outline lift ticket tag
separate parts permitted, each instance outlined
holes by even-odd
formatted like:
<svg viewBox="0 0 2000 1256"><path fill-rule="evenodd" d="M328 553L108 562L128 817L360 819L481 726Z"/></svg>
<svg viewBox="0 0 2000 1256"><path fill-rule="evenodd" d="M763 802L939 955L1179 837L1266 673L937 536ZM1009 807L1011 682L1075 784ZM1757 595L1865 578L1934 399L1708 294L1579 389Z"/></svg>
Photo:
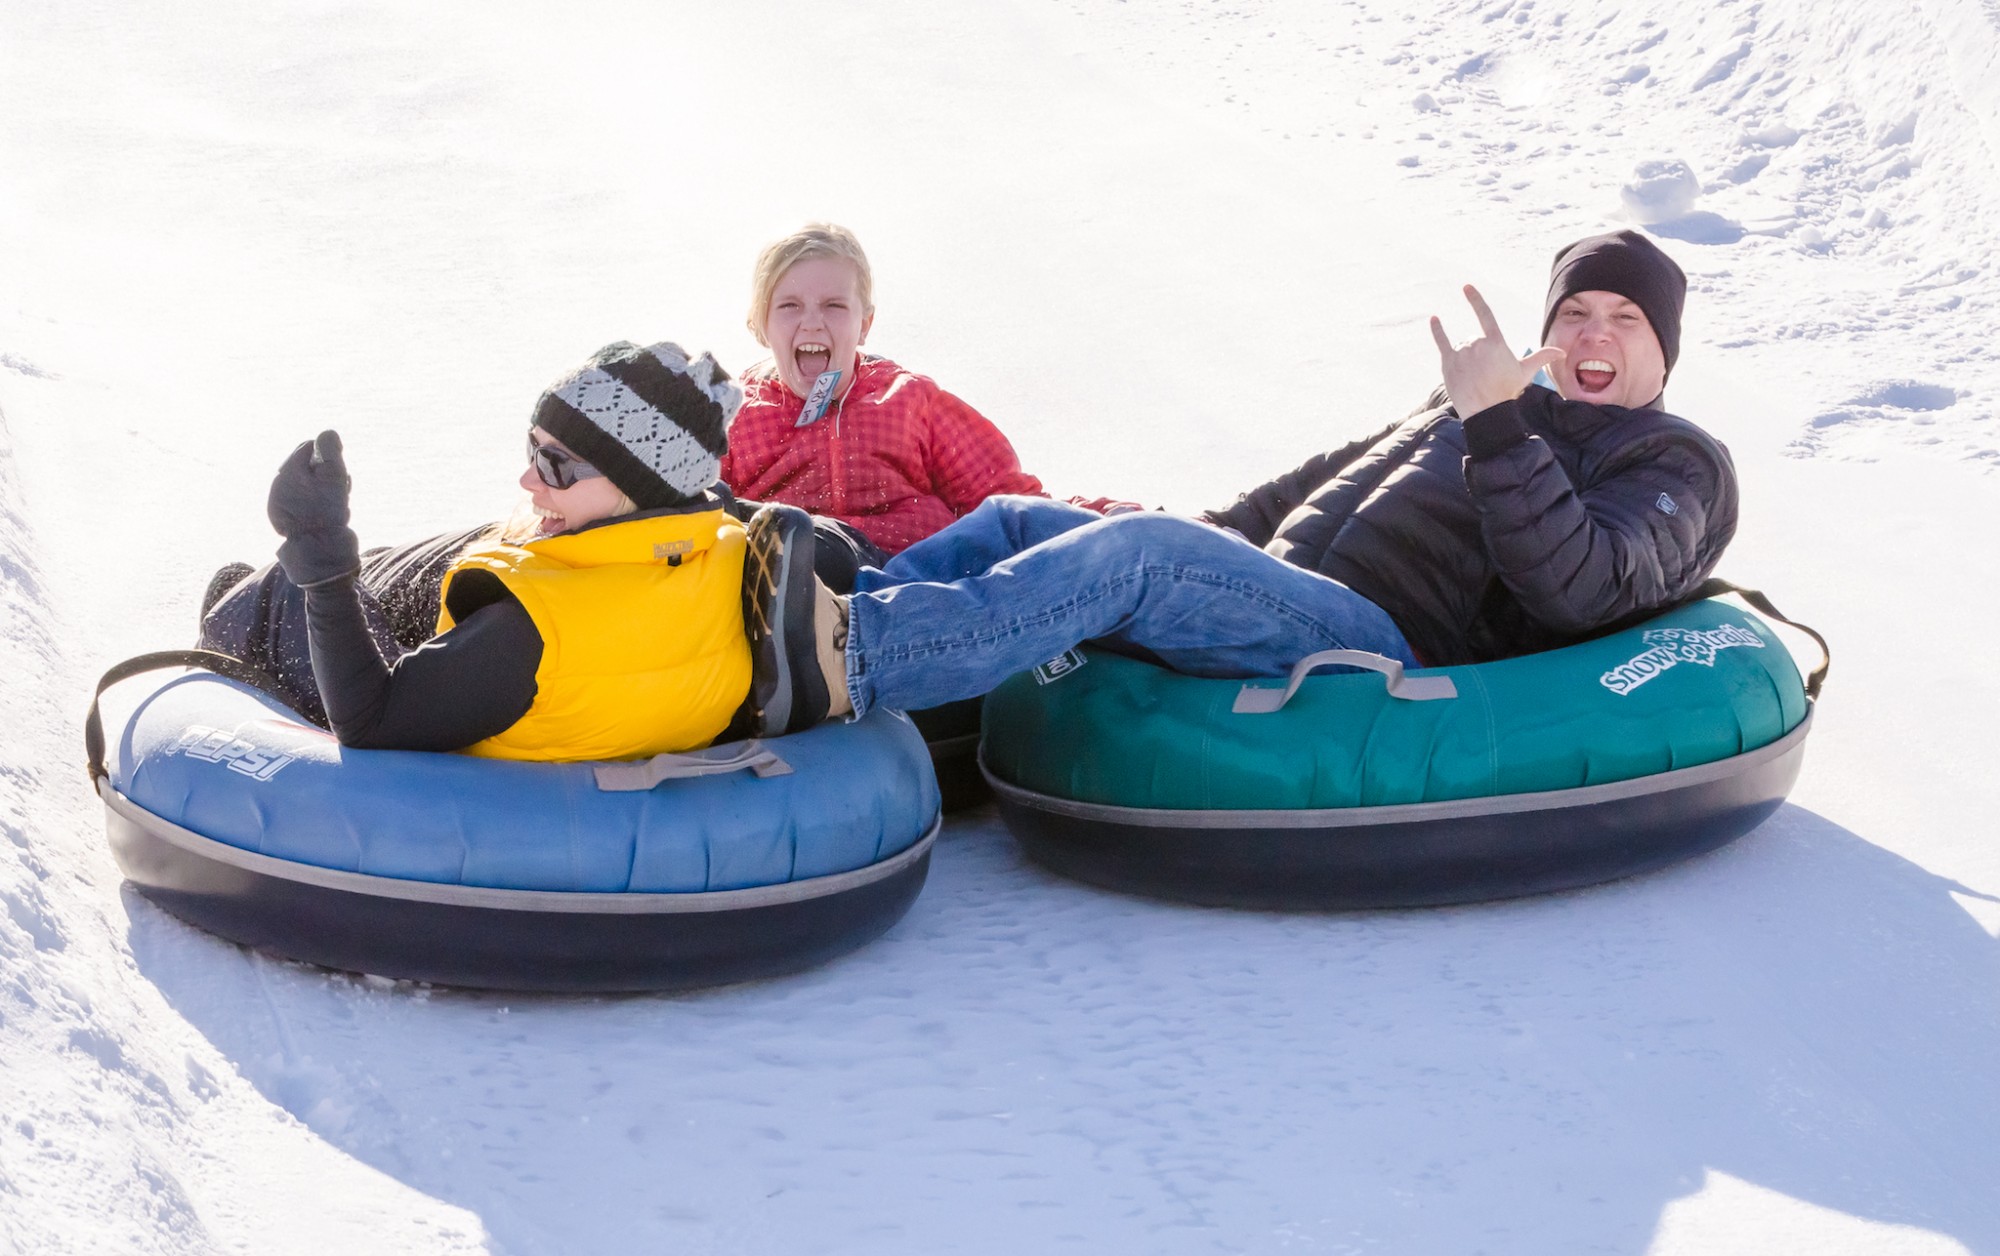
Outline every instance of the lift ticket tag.
<svg viewBox="0 0 2000 1256"><path fill-rule="evenodd" d="M802 427L810 425L823 417L831 403L834 390L843 374L839 369L824 371L818 375L805 400L803 411L795 426Z"/></svg>

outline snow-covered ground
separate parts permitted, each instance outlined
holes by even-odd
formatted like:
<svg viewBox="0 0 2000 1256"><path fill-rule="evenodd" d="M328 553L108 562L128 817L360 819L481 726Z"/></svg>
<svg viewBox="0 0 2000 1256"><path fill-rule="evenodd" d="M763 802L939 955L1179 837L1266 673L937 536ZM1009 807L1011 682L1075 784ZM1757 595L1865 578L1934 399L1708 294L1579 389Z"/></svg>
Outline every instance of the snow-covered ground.
<svg viewBox="0 0 2000 1256"><path fill-rule="evenodd" d="M1990 764L2000 491L2000 13L1991 0L1653 2L1298 0L1060 0L412 5L366 0L18 3L0 17L0 1250L25 1253L1134 1253L2000 1253L2000 790ZM218 563L272 552L262 497L282 452L323 425L346 435L364 540L401 540L488 517L508 504L524 414L540 386L608 339L676 338L740 368L756 356L741 319L754 250L809 217L852 225L874 255L880 311L870 345L938 378L998 421L1051 489L1204 507L1409 408L1436 379L1427 315L1469 333L1458 284L1479 283L1515 340L1532 341L1549 256L1580 233L1643 222L1692 276L1685 344L1669 401L1731 444L1744 482L1745 523L1723 570L1829 634L1836 662L1798 790L1771 822L1713 857L1590 891L1456 910L1319 916L1195 910L1093 892L1028 867L990 810L953 820L915 908L882 940L808 975L676 998L496 998L332 974L250 954L181 925L122 888L79 764L81 708L104 665L189 639L198 589Z"/></svg>

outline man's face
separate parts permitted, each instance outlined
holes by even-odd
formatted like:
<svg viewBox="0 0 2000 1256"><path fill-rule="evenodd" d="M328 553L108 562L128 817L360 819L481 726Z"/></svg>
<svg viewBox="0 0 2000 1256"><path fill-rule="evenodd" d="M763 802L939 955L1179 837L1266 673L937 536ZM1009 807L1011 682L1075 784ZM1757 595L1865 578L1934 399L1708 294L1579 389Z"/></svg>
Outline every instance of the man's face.
<svg viewBox="0 0 2000 1256"><path fill-rule="evenodd" d="M1570 295L1561 302L1550 328L1548 343L1564 351L1565 359L1549 368L1560 394L1568 399L1627 408L1643 407L1661 394L1666 376L1664 353L1644 311L1631 300L1612 292L1593 290Z"/></svg>

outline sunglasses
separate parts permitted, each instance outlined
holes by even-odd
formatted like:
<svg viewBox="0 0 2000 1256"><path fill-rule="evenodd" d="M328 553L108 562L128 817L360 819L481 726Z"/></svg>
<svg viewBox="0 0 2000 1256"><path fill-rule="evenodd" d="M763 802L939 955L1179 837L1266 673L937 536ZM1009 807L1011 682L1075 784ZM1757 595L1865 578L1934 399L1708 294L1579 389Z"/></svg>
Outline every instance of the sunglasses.
<svg viewBox="0 0 2000 1256"><path fill-rule="evenodd" d="M551 445L538 444L531 433L528 439L528 454L531 465L542 482L551 489L565 489L584 479L602 477L604 473L571 453Z"/></svg>

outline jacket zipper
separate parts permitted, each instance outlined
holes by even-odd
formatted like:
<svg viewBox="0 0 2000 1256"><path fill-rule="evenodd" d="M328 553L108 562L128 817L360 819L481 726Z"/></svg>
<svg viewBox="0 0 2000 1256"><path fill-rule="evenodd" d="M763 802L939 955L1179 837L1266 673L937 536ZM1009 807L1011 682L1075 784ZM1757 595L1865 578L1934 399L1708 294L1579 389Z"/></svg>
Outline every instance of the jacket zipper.
<svg viewBox="0 0 2000 1256"><path fill-rule="evenodd" d="M844 460L840 457L841 419L844 413L844 396L835 402L833 421L828 437L825 455L829 460L832 507L830 513L841 515L849 513L846 493Z"/></svg>

